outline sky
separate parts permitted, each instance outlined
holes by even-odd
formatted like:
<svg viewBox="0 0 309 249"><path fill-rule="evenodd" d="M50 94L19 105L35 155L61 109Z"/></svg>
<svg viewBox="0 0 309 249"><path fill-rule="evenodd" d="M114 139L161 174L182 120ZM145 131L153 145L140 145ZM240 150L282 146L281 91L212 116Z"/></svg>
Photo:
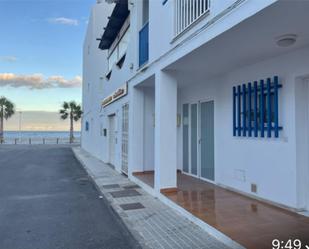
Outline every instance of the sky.
<svg viewBox="0 0 309 249"><path fill-rule="evenodd" d="M27 130L32 130L39 126L42 130L46 124L46 130L62 130L67 129L67 123L59 120L57 112L64 101L74 100L81 104L82 49L91 7L96 0L0 0L0 96L4 96L14 103L17 111L22 111L22 116L27 120ZM50 116L45 113L48 112L55 117L52 119L56 122L56 115L59 123L52 127L48 123ZM14 130L16 125L12 120L6 124L5 130ZM46 120L41 119L46 116ZM38 126L34 122L39 122ZM26 129L26 123L23 128ZM27 118L29 114L31 118Z"/></svg>

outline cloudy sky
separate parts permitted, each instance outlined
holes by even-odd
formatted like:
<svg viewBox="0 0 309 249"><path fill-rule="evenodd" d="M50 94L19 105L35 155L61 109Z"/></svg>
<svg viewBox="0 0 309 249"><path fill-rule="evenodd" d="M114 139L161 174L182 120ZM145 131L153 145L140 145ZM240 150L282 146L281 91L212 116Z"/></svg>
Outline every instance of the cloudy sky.
<svg viewBox="0 0 309 249"><path fill-rule="evenodd" d="M39 129L57 130L67 129L67 124L59 120L56 113L63 101L74 100L81 103L82 46L91 6L96 0L0 0L0 96L4 96L14 102L18 111L22 111L27 124L28 129ZM15 129L17 120L15 116L5 127L11 130ZM51 119L54 125L49 125Z"/></svg>

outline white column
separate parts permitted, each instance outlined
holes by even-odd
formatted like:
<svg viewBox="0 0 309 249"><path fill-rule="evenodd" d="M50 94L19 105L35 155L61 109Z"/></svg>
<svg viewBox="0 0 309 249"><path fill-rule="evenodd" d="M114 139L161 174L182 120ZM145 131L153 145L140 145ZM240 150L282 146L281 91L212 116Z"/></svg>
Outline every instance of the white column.
<svg viewBox="0 0 309 249"><path fill-rule="evenodd" d="M143 172L143 133L143 129L144 121L143 123L144 115L144 94L142 90L138 88L132 87L128 90L131 91L130 97L129 114L129 150L128 173L130 177L133 172Z"/></svg>
<svg viewBox="0 0 309 249"><path fill-rule="evenodd" d="M160 71L155 74L155 189L158 191L163 190L172 189L177 187L177 126L176 120L177 114L177 81L170 74Z"/></svg>

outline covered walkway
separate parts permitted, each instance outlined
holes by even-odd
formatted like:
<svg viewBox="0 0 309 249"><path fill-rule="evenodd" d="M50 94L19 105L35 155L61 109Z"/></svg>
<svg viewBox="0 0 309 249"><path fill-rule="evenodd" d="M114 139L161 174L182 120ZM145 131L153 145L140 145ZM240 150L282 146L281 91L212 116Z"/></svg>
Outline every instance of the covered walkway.
<svg viewBox="0 0 309 249"><path fill-rule="evenodd" d="M245 247L251 249L258 249L271 248L272 240L277 239L281 241L286 241L289 239L300 239L304 246L309 244L309 218L295 213L243 195L230 191L218 186L184 174L178 173L177 182L178 190L173 192L164 193L165 196L177 204L197 217L226 235ZM146 172L143 174L139 173L136 177L152 187L153 181L153 172Z"/></svg>

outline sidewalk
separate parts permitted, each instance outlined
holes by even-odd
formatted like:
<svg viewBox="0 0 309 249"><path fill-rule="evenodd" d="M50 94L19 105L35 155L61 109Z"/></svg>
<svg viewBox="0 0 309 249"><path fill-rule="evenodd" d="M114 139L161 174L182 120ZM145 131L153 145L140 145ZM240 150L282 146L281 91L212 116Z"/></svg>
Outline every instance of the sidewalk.
<svg viewBox="0 0 309 249"><path fill-rule="evenodd" d="M178 213L178 212L164 204L156 198L146 192L130 180L99 160L93 157L79 147L73 148L73 150L77 158L83 165L98 187L104 196L110 203L114 210L117 212L134 236L144 248L154 248L152 249L165 248L173 249L180 248L185 248L225 249L230 248Z"/></svg>

